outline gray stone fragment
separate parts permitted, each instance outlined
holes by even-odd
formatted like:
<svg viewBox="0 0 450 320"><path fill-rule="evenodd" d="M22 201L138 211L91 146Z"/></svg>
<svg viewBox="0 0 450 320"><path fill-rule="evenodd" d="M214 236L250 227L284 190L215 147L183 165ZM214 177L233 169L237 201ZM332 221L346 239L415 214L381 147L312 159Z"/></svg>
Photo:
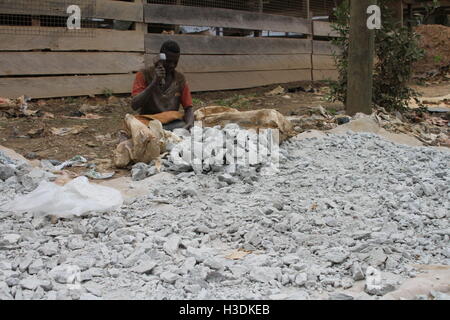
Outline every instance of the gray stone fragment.
<svg viewBox="0 0 450 320"><path fill-rule="evenodd" d="M282 293L271 295L269 297L270 300L309 300L310 298L309 294L305 291L303 290L299 290L291 293Z"/></svg>
<svg viewBox="0 0 450 320"><path fill-rule="evenodd" d="M205 260L211 255L209 250L202 248L200 248L188 247L186 251L186 255L195 258L197 262L201 263Z"/></svg>
<svg viewBox="0 0 450 320"><path fill-rule="evenodd" d="M210 268L215 270L219 270L223 268L223 264L216 258L212 257L209 257L203 262L205 266L209 267Z"/></svg>
<svg viewBox="0 0 450 320"><path fill-rule="evenodd" d="M19 270L22 272L25 272L29 266L30 266L34 259L33 256L29 255L20 260L19 266Z"/></svg>
<svg viewBox="0 0 450 320"><path fill-rule="evenodd" d="M228 185L232 185L232 184L236 183L236 181L234 177L227 173L225 173L218 176L218 180L221 182L224 182L228 184Z"/></svg>
<svg viewBox="0 0 450 320"><path fill-rule="evenodd" d="M94 295L90 293L82 293L79 300L103 300L102 298Z"/></svg>
<svg viewBox="0 0 450 320"><path fill-rule="evenodd" d="M181 239L180 237L176 235L172 235L165 243L163 247L164 251L168 254L170 255L174 255L178 252L180 243L181 243Z"/></svg>
<svg viewBox="0 0 450 320"><path fill-rule="evenodd" d="M73 284L81 280L81 271L79 267L74 265L64 264L66 265L61 265L54 268L49 272L49 276L53 278L56 282L63 284Z"/></svg>
<svg viewBox="0 0 450 320"><path fill-rule="evenodd" d="M197 261L196 260L194 257L188 257L184 262L181 268L181 271L185 274L189 273L194 267L195 266Z"/></svg>
<svg viewBox="0 0 450 320"><path fill-rule="evenodd" d="M53 242L49 242L40 247L38 251L44 255L48 256L52 256L58 253L58 251L59 247L57 243Z"/></svg>
<svg viewBox="0 0 450 320"><path fill-rule="evenodd" d="M345 249L339 248L332 248L327 252L325 254L325 258L329 261L336 264L340 264L344 262L349 256L349 253L344 250Z"/></svg>
<svg viewBox="0 0 450 320"><path fill-rule="evenodd" d="M148 166L144 163L136 163L132 168L131 172L132 180L135 181L139 181L144 180L147 176Z"/></svg>
<svg viewBox="0 0 450 320"><path fill-rule="evenodd" d="M300 258L296 255L292 254L288 254L290 255L287 255L282 258L282 262L286 265L295 265L298 261L299 263Z"/></svg>
<svg viewBox="0 0 450 320"><path fill-rule="evenodd" d="M142 262L137 266L131 269L131 271L142 274L148 274L156 267L157 263L154 261L147 260Z"/></svg>
<svg viewBox="0 0 450 320"><path fill-rule="evenodd" d="M372 295L382 296L396 289L395 285L389 281L382 278L380 271L370 266L366 269L366 281L364 291L369 294Z"/></svg>
<svg viewBox="0 0 450 320"><path fill-rule="evenodd" d="M366 279L363 271L359 263L354 263L351 270L352 272L352 276L353 280L358 281Z"/></svg>
<svg viewBox="0 0 450 320"><path fill-rule="evenodd" d="M301 273L299 273L295 278L295 284L298 286L304 286L306 284L307 280L307 273L303 272Z"/></svg>
<svg viewBox="0 0 450 320"><path fill-rule="evenodd" d="M264 267L254 267L256 268L252 268L250 272L249 277L251 280L260 282L264 283L268 283L269 281L274 280L276 279L279 272L278 268Z"/></svg>
<svg viewBox="0 0 450 320"><path fill-rule="evenodd" d="M30 278L26 278L20 281L19 284L20 285L22 289L33 290L37 289L39 287L40 283L40 282L37 278L33 278L29 277Z"/></svg>
<svg viewBox="0 0 450 320"><path fill-rule="evenodd" d="M70 250L74 250L81 249L85 247L85 242L81 239L77 238L73 238L68 242L67 246Z"/></svg>
<svg viewBox="0 0 450 320"><path fill-rule="evenodd" d="M395 284L384 282L379 285L374 286L370 286L366 285L365 288L365 292L371 295L383 296L384 295L395 290L396 288Z"/></svg>
<svg viewBox="0 0 450 320"><path fill-rule="evenodd" d="M90 293L98 297L101 297L103 293L102 287L101 285L97 283L92 281L87 281L89 282L83 283L83 287Z"/></svg>
<svg viewBox="0 0 450 320"><path fill-rule="evenodd" d="M21 238L22 237L18 234L5 234L0 240L0 245L13 245L18 243Z"/></svg>
<svg viewBox="0 0 450 320"><path fill-rule="evenodd" d="M36 274L43 269L44 269L45 266L41 258L38 259L34 260L28 267L28 273L31 274Z"/></svg>
<svg viewBox="0 0 450 320"><path fill-rule="evenodd" d="M368 264L374 267L380 266L386 262L387 256L384 252L382 248L374 248L369 254L367 261Z"/></svg>
<svg viewBox="0 0 450 320"><path fill-rule="evenodd" d="M348 294L340 292L336 292L338 293L333 293L329 295L329 300L354 300L354 297Z"/></svg>
<svg viewBox="0 0 450 320"><path fill-rule="evenodd" d="M9 287L7 283L3 281L0 281L0 301L3 300L14 300L14 298L11 293Z"/></svg>
<svg viewBox="0 0 450 320"><path fill-rule="evenodd" d="M187 188L183 190L183 196L188 197L195 197L197 196L197 192L193 189L191 188Z"/></svg>
<svg viewBox="0 0 450 320"><path fill-rule="evenodd" d="M438 291L432 290L430 293L434 300L450 300L450 295Z"/></svg>
<svg viewBox="0 0 450 320"><path fill-rule="evenodd" d="M12 269L12 265L11 262L7 261L0 261L0 270L10 270Z"/></svg>
<svg viewBox="0 0 450 320"><path fill-rule="evenodd" d="M6 165L0 164L0 179L4 181L13 176L14 176L15 172L15 170L12 166L8 165Z"/></svg>
<svg viewBox="0 0 450 320"><path fill-rule="evenodd" d="M171 272L165 271L167 272L163 272L160 276L161 280L162 280L166 282L171 284L176 283L174 282L180 278L180 276Z"/></svg>

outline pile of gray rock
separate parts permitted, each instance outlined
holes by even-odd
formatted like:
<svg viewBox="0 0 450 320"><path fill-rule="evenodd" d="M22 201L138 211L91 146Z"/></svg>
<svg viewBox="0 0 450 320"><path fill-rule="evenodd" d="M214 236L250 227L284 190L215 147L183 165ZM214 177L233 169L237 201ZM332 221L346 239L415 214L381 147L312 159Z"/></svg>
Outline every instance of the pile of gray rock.
<svg viewBox="0 0 450 320"><path fill-rule="evenodd" d="M61 220L55 225L35 220L31 215L15 216L7 212L0 212L0 299L300 299L376 299L397 288L402 281L419 275L414 265L423 264L449 265L450 259L449 237L450 153L424 147L411 147L390 143L373 134L347 134L302 140L292 139L280 147L279 174L269 176L250 170L245 173L213 173L198 175L190 171L174 175L166 173L150 185L147 196L128 200L120 209L101 215L91 215L83 219ZM343 291L353 288L358 281L365 281L365 289L353 295Z"/></svg>
<svg viewBox="0 0 450 320"><path fill-rule="evenodd" d="M174 129L174 134L181 138L181 142L167 146L168 154L161 160L161 169L157 169L154 162L150 164L138 163L132 167L132 177L134 181L142 180L162 171L174 172L176 173L193 171L197 174L202 174L210 172L221 172L227 174L245 171L249 168L258 172L262 170L274 172L279 160L279 137L276 130L266 129L259 132L243 129L236 124L228 124L223 128L219 126L206 128L194 126L190 132L184 129Z"/></svg>
<svg viewBox="0 0 450 320"><path fill-rule="evenodd" d="M13 159L7 156L4 152L0 151L0 191L3 193L7 193L12 194L16 193L29 192L37 188L37 187L42 180L52 181L56 179L55 175L39 168L34 168L24 161Z"/></svg>

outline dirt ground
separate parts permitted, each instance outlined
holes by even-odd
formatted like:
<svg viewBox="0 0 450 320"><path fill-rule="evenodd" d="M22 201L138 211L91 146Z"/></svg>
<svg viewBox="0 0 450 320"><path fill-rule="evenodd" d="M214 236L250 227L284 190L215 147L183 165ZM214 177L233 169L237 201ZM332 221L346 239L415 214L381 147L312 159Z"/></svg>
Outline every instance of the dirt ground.
<svg viewBox="0 0 450 320"><path fill-rule="evenodd" d="M29 159L44 159L64 161L78 155L85 157L90 163L96 164L99 172L116 171L115 177L129 175L129 171L113 168L111 164L112 154L119 141L124 117L127 113L134 113L130 106L131 98L126 95L107 97L103 96L38 100L29 102L28 110L40 110L39 116L19 117L12 117L3 115L0 119L0 144L15 151ZM280 86L276 85L249 89L199 93L193 94L195 108L211 105L219 105L230 106L242 111L267 108L274 109L287 116L299 116L307 114L315 108L322 106L331 114L343 113L344 107L341 103L333 103L326 101L327 87L323 84L297 83L283 85L284 93L270 96L270 92ZM447 95L450 90L450 81L449 83L415 87L429 96ZM55 134L55 129L80 127L78 132L61 135ZM70 170L80 174L86 168L70 168Z"/></svg>
<svg viewBox="0 0 450 320"><path fill-rule="evenodd" d="M64 161L81 154L90 162L104 165L103 169L112 168L107 164L112 158L112 153L119 140L119 133L123 126L123 120L125 115L134 111L130 108L131 98L127 95L106 97L102 96L37 100L28 103L28 110L41 110L40 114L47 112L52 114L53 118L48 116L16 117L4 116L0 118L0 144L15 151L29 159L44 159ZM310 83L297 83L284 86L286 91L284 95L268 96L264 95L279 86L275 85L250 89L200 93L193 94L194 104L195 109L208 105L223 105L230 106L242 111L248 110L269 108L278 110L285 115L297 115L306 112L310 107L322 105L332 112L336 112L343 109L343 104L324 102L324 87L317 83L314 87L314 92L306 92L302 90L312 90ZM75 126L86 126L79 133L63 135L52 134L52 128L70 128ZM84 113L93 118L80 117ZM119 174L124 170L115 170Z"/></svg>
<svg viewBox="0 0 450 320"><path fill-rule="evenodd" d="M439 68L450 66L450 28L442 25L420 25L415 30L421 37L419 42L421 47L425 50L425 57L418 62L414 67L416 73L421 73L438 72Z"/></svg>

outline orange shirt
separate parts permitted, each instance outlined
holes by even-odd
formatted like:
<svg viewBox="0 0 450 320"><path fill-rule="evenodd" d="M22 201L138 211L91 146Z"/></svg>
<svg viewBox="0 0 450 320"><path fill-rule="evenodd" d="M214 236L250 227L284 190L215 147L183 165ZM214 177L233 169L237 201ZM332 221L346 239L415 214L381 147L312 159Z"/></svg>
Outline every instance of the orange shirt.
<svg viewBox="0 0 450 320"><path fill-rule="evenodd" d="M137 95L146 89L148 85L142 72L138 72L135 79L133 84L132 95L133 97ZM193 104L192 99L191 93L188 85L187 82L186 82L182 92L181 98L180 100L183 107L184 108L192 107Z"/></svg>

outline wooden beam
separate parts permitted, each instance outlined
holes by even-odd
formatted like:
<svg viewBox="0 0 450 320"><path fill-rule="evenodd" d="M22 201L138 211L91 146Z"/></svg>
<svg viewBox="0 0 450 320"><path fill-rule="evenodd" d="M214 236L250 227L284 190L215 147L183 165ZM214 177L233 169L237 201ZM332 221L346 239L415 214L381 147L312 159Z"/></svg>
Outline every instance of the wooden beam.
<svg viewBox="0 0 450 320"><path fill-rule="evenodd" d="M92 36L80 37L75 38L71 35L71 31L65 28L39 27L20 27L0 26L0 42L2 51L20 51L37 50L68 51L88 50L109 51L144 52L144 35L135 31L123 31L104 29L92 29ZM47 35L44 31L48 30Z"/></svg>
<svg viewBox="0 0 450 320"><path fill-rule="evenodd" d="M332 29L330 23L325 21L313 21L314 26L313 27L314 32L314 36L319 36L334 37L338 37L340 36L337 32Z"/></svg>
<svg viewBox="0 0 450 320"><path fill-rule="evenodd" d="M210 91L249 88L279 83L286 83L300 81L310 81L311 79L310 69L304 69L300 70L285 70L263 71L233 72L201 73L185 73L189 86L193 92L204 91Z"/></svg>
<svg viewBox="0 0 450 320"><path fill-rule="evenodd" d="M373 81L372 77L373 69L374 45L375 31L367 28L367 15L366 11L368 7L376 2L376 0L351 0L350 5L350 32L349 37L350 41L349 48L348 71L347 93L346 110L349 115L353 115L359 112L370 114L372 113L372 87Z"/></svg>
<svg viewBox="0 0 450 320"><path fill-rule="evenodd" d="M177 70L184 73L222 72L243 71L285 70L296 69L306 69L311 67L308 54L296 54L292 55L182 55L178 65ZM146 65L153 65L154 54L145 54Z"/></svg>
<svg viewBox="0 0 450 320"><path fill-rule="evenodd" d="M331 70L336 69L336 66L335 61L333 56L329 55L313 55L313 69L316 70Z"/></svg>
<svg viewBox="0 0 450 320"><path fill-rule="evenodd" d="M337 70L336 69L332 69L330 70L313 70L314 75L314 79L315 81L332 80L337 80L339 76L339 74Z"/></svg>
<svg viewBox="0 0 450 320"><path fill-rule="evenodd" d="M180 46L182 54L215 54L219 55L226 54L262 54L266 55L271 54L290 54L311 53L311 41L299 39L282 39L264 38L224 37L193 35L173 35L147 34L145 37L145 47L146 53L159 53L162 43L167 40L175 40Z"/></svg>
<svg viewBox="0 0 450 320"><path fill-rule="evenodd" d="M123 74L121 75L107 75L85 76L71 76L49 77L13 78L0 78L0 96L10 98L15 98L26 95L32 98L45 98L71 96L79 96L101 94L106 90L110 90L114 93L130 93L135 74Z"/></svg>
<svg viewBox="0 0 450 320"><path fill-rule="evenodd" d="M140 70L144 65L144 57L142 53L94 52L0 52L0 74L8 76L27 75L66 75L75 74L79 75L84 74L109 74L128 73Z"/></svg>
<svg viewBox="0 0 450 320"><path fill-rule="evenodd" d="M95 17L98 18L111 19L129 21L140 22L144 22L143 3L135 2L137 3L129 2L116 1L104 0L95 0Z"/></svg>
<svg viewBox="0 0 450 320"><path fill-rule="evenodd" d="M0 4L0 13L5 14L39 15L56 16L68 16L66 11L68 6L73 4L80 6L82 17L112 19L128 21L143 22L143 4L129 2L105 0L89 0L91 1L75 0L68 1L62 0L40 0L30 5L28 1L22 3L17 0L3 0Z"/></svg>
<svg viewBox="0 0 450 320"><path fill-rule="evenodd" d="M309 24L307 19L285 16L235 10L215 8L206 8L189 6L173 5L148 4L144 6L145 23L157 23L194 26L206 26L234 28L256 30L265 30L285 32L293 32L307 34L311 33Z"/></svg>
<svg viewBox="0 0 450 320"><path fill-rule="evenodd" d="M333 51L334 52L338 53L342 51L337 47L333 45L328 41L314 41L313 46L314 49L313 50L314 54L323 55L333 55Z"/></svg>
<svg viewBox="0 0 450 320"><path fill-rule="evenodd" d="M114 93L130 93L135 74L123 74L121 75L72 76L48 77L16 78L0 78L0 96L8 98L15 98L26 95L32 98L46 98L72 96L79 96L99 94L103 94L106 89L110 90ZM189 73L185 74L192 92L248 88L262 86L277 83L284 83L310 80L310 69L304 69L302 70L262 71L238 72L198 73Z"/></svg>

